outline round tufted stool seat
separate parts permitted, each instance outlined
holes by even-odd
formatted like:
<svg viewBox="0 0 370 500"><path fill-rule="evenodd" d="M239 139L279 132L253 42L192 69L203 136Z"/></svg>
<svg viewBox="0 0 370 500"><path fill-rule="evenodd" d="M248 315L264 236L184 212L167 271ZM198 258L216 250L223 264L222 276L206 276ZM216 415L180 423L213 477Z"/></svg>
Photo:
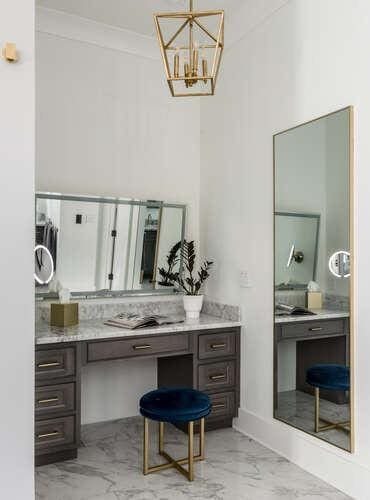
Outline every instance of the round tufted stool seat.
<svg viewBox="0 0 370 500"><path fill-rule="evenodd" d="M209 396L197 390L186 388L162 388L150 392L144 395L140 400L140 412L144 418L144 442L143 473L148 474L173 467L183 474L188 480L193 481L193 461L204 460L205 456L204 445L204 420L211 410L211 404ZM173 459L164 449L164 422L173 423L187 423L188 437L188 457L177 460ZM163 464L151 467L149 465L149 419L159 422L159 454L165 458L167 462ZM199 421L199 455L194 456L194 448L193 444L194 432L194 422ZM189 465L187 469L182 466L185 464Z"/></svg>
<svg viewBox="0 0 370 500"><path fill-rule="evenodd" d="M211 409L211 405L210 398L205 394L196 390L186 388L182 389L172 388L167 389L160 389L152 391L144 395L140 400L140 412L143 416L155 421L166 422L186 422L199 420L209 414Z"/></svg>
<svg viewBox="0 0 370 500"><path fill-rule="evenodd" d="M349 422L333 422L320 417L320 389L336 391L350 391L350 371L347 366L335 364L316 364L309 368L306 373L306 382L315 389L315 433L337 428L349 433ZM320 425L320 422L324 422L326 425Z"/></svg>
<svg viewBox="0 0 370 500"><path fill-rule="evenodd" d="M350 387L350 381L349 368L343 365L331 364L317 364L307 370L306 379L307 383L314 387L318 387L321 389L344 391L348 391Z"/></svg>

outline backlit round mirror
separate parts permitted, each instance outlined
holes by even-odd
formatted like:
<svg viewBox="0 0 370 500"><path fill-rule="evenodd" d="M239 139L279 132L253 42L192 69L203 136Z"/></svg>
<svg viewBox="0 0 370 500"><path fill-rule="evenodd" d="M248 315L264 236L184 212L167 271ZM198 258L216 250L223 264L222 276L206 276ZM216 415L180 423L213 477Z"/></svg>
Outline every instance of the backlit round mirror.
<svg viewBox="0 0 370 500"><path fill-rule="evenodd" d="M335 252L330 258L329 261L329 270L335 277L340 278L346 278L350 277L350 253L344 250Z"/></svg>
<svg viewBox="0 0 370 500"><path fill-rule="evenodd" d="M35 256L35 266L34 277L37 283L41 285L45 285L49 283L53 277L54 273L54 264L52 256L48 248L42 245L37 245L34 250Z"/></svg>

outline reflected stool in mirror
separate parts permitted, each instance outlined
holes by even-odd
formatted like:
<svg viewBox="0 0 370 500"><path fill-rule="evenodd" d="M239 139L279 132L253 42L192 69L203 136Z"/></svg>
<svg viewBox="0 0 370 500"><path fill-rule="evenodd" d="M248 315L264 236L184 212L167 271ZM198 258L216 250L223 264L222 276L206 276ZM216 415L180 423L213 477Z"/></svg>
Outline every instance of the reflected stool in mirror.
<svg viewBox="0 0 370 500"><path fill-rule="evenodd" d="M320 417L320 389L323 389L335 391L350 391L350 375L349 368L343 365L331 364L318 364L308 368L306 375L306 382L314 388L315 392L315 432L317 433L333 429L340 429L346 432L350 432L350 421L336 423ZM321 426L320 422L326 424Z"/></svg>
<svg viewBox="0 0 370 500"><path fill-rule="evenodd" d="M204 419L211 412L211 405L210 398L205 394L196 390L185 388L163 388L146 393L140 400L140 412L144 419L143 465L143 471L144 475L172 468L176 468L180 472L190 481L194 479L193 466L195 461L200 461L205 459ZM187 423L188 429L188 457L177 460L173 459L164 449L164 422L173 423ZM165 458L167 462L163 464L155 466L149 466L149 420L153 420L159 422L159 440L158 453ZM200 421L199 442L199 454L194 457L194 422ZM188 465L187 469L182 465Z"/></svg>

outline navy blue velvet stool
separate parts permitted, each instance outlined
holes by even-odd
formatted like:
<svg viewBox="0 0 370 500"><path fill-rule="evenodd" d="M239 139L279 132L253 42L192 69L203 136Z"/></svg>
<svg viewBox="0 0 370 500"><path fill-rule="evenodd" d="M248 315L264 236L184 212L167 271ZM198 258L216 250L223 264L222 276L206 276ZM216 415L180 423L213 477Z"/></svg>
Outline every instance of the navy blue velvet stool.
<svg viewBox="0 0 370 500"><path fill-rule="evenodd" d="M204 443L204 418L211 412L211 404L210 399L207 395L196 390L185 388L164 388L149 392L140 399L140 412L144 417L144 437L143 474L147 474L167 469L173 467L182 473L189 481L193 481L193 467L194 461L204 460L205 456ZM166 453L164 449L164 422L175 423L188 423L188 457L180 460L176 460ZM167 463L156 466L149 467L149 420L159 421L159 454L167 460ZM199 455L194 456L194 422L200 420ZM183 467L184 463L188 465L188 470Z"/></svg>
<svg viewBox="0 0 370 500"><path fill-rule="evenodd" d="M308 369L306 375L306 382L315 388L315 432L317 433L336 428L340 429L346 432L350 432L350 422L339 422L335 423L320 417L320 389L323 389L337 391L350 391L350 375L349 368L345 366L336 364L317 364ZM320 425L320 422L324 422L326 425Z"/></svg>

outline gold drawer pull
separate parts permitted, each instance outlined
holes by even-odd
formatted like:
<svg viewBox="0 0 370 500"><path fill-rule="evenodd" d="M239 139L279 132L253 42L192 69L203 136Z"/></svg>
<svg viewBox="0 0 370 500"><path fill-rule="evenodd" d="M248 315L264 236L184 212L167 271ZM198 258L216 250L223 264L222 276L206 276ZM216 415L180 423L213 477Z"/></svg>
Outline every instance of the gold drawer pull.
<svg viewBox="0 0 370 500"><path fill-rule="evenodd" d="M37 438L38 437L40 439L44 438L55 437L61 434L60 431L53 431L53 432L42 434L38 434Z"/></svg>
<svg viewBox="0 0 370 500"><path fill-rule="evenodd" d="M226 347L226 343L221 343L223 344L212 344L211 347L213 349L217 349L224 348Z"/></svg>
<svg viewBox="0 0 370 500"><path fill-rule="evenodd" d="M38 400L38 404L45 404L53 402L58 402L59 400L58 396L53 398L45 399Z"/></svg>
<svg viewBox="0 0 370 500"><path fill-rule="evenodd" d="M38 368L45 368L61 366L61 363L59 362L50 362L46 363L40 363L38 364Z"/></svg>
<svg viewBox="0 0 370 500"><path fill-rule="evenodd" d="M314 328L310 328L309 331L315 332L318 331L320 331L324 328L320 327L312 327Z"/></svg>
<svg viewBox="0 0 370 500"><path fill-rule="evenodd" d="M214 409L225 408L226 406L226 404L214 404L213 406L212 404L212 409Z"/></svg>
<svg viewBox="0 0 370 500"><path fill-rule="evenodd" d="M214 375L209 377L210 379L210 380L214 381L226 378L226 375L224 374L217 374L219 375Z"/></svg>
<svg viewBox="0 0 370 500"><path fill-rule="evenodd" d="M151 347L151 345L137 345L133 346L133 349L136 350L141 350L150 349Z"/></svg>

